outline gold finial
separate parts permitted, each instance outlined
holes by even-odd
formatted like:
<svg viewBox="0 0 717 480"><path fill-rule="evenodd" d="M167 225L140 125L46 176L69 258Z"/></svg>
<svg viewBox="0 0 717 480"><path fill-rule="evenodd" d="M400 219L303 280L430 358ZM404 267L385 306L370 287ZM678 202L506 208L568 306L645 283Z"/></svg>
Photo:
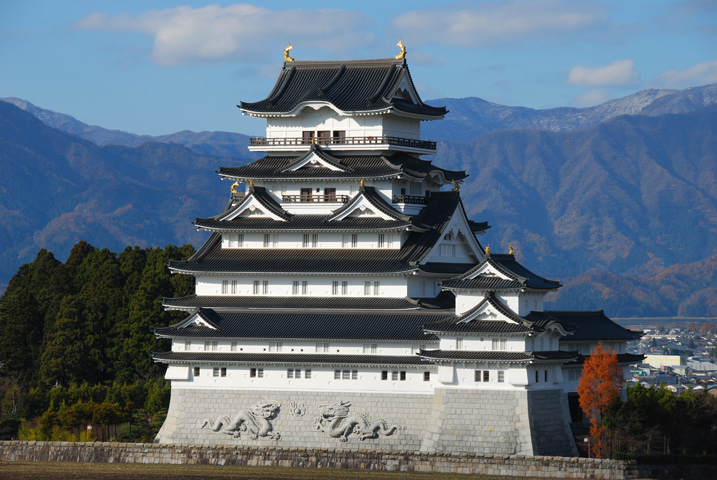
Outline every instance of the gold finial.
<svg viewBox="0 0 717 480"><path fill-rule="evenodd" d="M294 48L293 47L290 43L289 43L287 48L284 51L284 58L285 62L292 62L295 60L289 55L289 51Z"/></svg>
<svg viewBox="0 0 717 480"><path fill-rule="evenodd" d="M237 194L238 192L236 187L239 186L239 183L237 179L234 183L234 184L231 185L230 190L232 194Z"/></svg>
<svg viewBox="0 0 717 480"><path fill-rule="evenodd" d="M452 191L456 192L459 191L460 187L456 181L455 180L451 180L451 184L455 185Z"/></svg>
<svg viewBox="0 0 717 480"><path fill-rule="evenodd" d="M490 253L490 247L488 244L485 248L485 252L488 256Z"/></svg>
<svg viewBox="0 0 717 480"><path fill-rule="evenodd" d="M401 40L399 40L399 41L396 45L400 47L400 53L394 57L397 59L404 59L406 54L406 49Z"/></svg>
<svg viewBox="0 0 717 480"><path fill-rule="evenodd" d="M254 183L253 179L250 179L249 185L250 187L254 187Z"/></svg>
<svg viewBox="0 0 717 480"><path fill-rule="evenodd" d="M514 249L512 245L510 245L509 248L509 253L510 255L514 255Z"/></svg>
<svg viewBox="0 0 717 480"><path fill-rule="evenodd" d="M361 179L360 182L360 186L363 187L364 187L364 179Z"/></svg>

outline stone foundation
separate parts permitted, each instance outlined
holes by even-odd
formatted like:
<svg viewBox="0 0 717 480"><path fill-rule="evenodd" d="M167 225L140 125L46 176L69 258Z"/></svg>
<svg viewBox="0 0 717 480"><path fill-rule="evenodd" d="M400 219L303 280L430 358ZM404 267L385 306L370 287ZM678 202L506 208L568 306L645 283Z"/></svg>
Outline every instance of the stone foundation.
<svg viewBox="0 0 717 480"><path fill-rule="evenodd" d="M550 390L533 392L449 389L437 389L434 395L370 393L293 392L277 391L173 389L167 418L155 441L163 444L224 445L260 447L274 446L296 448L336 449L340 451L378 450L465 453L575 456L577 452L570 432L567 403L561 390ZM265 406L266 415L255 409L256 405Z"/></svg>

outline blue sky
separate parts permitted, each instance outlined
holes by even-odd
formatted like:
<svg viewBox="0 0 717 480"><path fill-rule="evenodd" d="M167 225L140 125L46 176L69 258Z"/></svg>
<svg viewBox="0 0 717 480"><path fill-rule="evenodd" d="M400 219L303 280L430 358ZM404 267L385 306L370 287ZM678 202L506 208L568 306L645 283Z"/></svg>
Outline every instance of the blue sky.
<svg viewBox="0 0 717 480"><path fill-rule="evenodd" d="M597 1L548 0L452 2L415 0L407 2L365 0L361 2L278 1L249 3L213 2L66 0L0 0L0 97L19 97L45 108L72 115L87 123L143 134L159 135L184 130L219 130L263 135L264 122L241 116L236 103L262 99L269 93L283 62L282 53L288 42L293 44L292 56L298 60L388 58L398 53L397 40L404 42L412 75L424 100L446 97L480 97L497 103L538 108L593 105L647 88L683 88L717 82L717 0L665 1L661 0Z"/></svg>

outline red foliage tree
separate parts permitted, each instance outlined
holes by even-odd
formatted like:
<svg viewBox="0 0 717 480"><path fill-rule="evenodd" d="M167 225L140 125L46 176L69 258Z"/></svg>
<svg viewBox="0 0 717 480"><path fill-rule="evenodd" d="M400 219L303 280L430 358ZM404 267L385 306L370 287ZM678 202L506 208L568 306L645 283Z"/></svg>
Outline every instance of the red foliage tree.
<svg viewBox="0 0 717 480"><path fill-rule="evenodd" d="M577 388L581 408L590 422L590 433L593 438L592 451L597 458L602 458L604 451L604 436L605 428L602 424L603 415L618 397L623 380L623 374L621 369L617 364L617 353L611 349L607 349L600 343L585 360L581 379Z"/></svg>

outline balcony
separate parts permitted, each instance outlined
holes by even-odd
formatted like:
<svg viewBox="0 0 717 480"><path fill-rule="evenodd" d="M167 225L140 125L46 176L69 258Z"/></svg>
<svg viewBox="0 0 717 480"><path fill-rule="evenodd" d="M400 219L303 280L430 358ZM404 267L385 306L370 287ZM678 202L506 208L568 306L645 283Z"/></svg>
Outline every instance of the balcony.
<svg viewBox="0 0 717 480"><path fill-rule="evenodd" d="M355 147L374 146L392 146L401 147L409 149L428 150L434 152L436 151L436 142L432 141L411 139L384 135L382 136L340 137L331 137L307 138L298 137L286 138L275 138L255 137L250 139L250 150L260 150L261 148L282 149L309 146L313 143L330 147L337 146L346 149L361 149Z"/></svg>
<svg viewBox="0 0 717 480"><path fill-rule="evenodd" d="M330 195L282 195L282 202L285 203L347 203L350 199L350 197L346 195Z"/></svg>
<svg viewBox="0 0 717 480"><path fill-rule="evenodd" d="M392 203L399 203L410 204L425 205L426 203L427 197L423 196L410 195L402 194L397 194L392 196Z"/></svg>

